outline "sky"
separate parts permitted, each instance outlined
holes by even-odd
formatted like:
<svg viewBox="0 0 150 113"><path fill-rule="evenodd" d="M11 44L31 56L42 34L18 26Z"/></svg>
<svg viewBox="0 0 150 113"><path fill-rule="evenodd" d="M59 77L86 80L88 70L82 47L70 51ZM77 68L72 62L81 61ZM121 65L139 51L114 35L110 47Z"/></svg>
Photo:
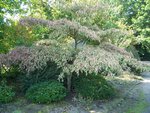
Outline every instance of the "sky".
<svg viewBox="0 0 150 113"><path fill-rule="evenodd" d="M4 15L5 19L6 22L6 19L10 19L16 21L18 21L20 18L20 16L26 16L30 15L31 11L30 13L29 6L22 3L21 5L21 9L24 9L22 10L27 11L27 13L23 15L21 15L18 13L19 14L14 14L12 15L8 13L7 13ZM50 4L52 4L56 1L54 0L44 0L42 1L46 1Z"/></svg>
<svg viewBox="0 0 150 113"><path fill-rule="evenodd" d="M5 15L4 13L5 20L8 19L16 21L20 19L20 15L19 14L15 14L11 15L10 13L6 13ZM28 5L21 4L21 10L22 8L25 12L26 11L28 12L24 15L22 16L26 16L29 15L30 12L26 10L28 10Z"/></svg>

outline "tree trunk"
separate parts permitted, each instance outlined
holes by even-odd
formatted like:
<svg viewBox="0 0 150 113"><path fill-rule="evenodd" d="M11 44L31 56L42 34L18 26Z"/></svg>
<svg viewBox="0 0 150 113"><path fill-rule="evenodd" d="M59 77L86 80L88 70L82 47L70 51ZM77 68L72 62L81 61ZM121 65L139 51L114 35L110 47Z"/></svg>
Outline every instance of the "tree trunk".
<svg viewBox="0 0 150 113"><path fill-rule="evenodd" d="M67 76L67 87L69 94L71 91L71 83L72 75L68 75L70 76Z"/></svg>
<svg viewBox="0 0 150 113"><path fill-rule="evenodd" d="M75 51L77 48L77 40L75 38Z"/></svg>

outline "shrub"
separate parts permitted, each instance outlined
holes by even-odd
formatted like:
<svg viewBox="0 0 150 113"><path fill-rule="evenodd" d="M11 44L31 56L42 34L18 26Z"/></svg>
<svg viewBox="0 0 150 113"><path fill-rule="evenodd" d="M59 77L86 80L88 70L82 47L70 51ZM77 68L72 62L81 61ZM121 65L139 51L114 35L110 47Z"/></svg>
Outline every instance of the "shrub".
<svg viewBox="0 0 150 113"><path fill-rule="evenodd" d="M85 98L96 100L97 99L108 99L114 97L115 93L115 91L113 87L107 83L105 79L101 76L97 75L86 75L88 76L83 75L81 76L80 74L80 77L73 78L75 79L74 82L74 86L75 90L77 93Z"/></svg>
<svg viewBox="0 0 150 113"><path fill-rule="evenodd" d="M66 90L64 86L60 83L56 81L51 81L47 82L43 82L36 84L32 86L27 90L26 95L27 99L33 102L38 103L48 103L62 100L66 95Z"/></svg>
<svg viewBox="0 0 150 113"><path fill-rule="evenodd" d="M29 74L23 74L20 76L18 76L18 79L21 85L21 91L24 92L31 86L38 83L43 82L45 82L51 80L57 80L58 78L59 73L60 75L61 69L59 69L55 63L51 62L50 62L47 64L48 65L43 68L45 69L37 70L33 72L28 75Z"/></svg>
<svg viewBox="0 0 150 113"><path fill-rule="evenodd" d="M6 82L2 81L1 85L0 86L0 103L7 103L12 101L15 95L15 92L12 91L12 88L6 85Z"/></svg>

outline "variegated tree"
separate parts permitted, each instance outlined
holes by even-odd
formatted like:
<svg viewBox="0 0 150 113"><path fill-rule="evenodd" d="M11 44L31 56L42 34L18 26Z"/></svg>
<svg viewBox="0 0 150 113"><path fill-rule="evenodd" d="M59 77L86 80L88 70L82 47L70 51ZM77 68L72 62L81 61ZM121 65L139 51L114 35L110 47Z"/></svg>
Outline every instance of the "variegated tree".
<svg viewBox="0 0 150 113"><path fill-rule="evenodd" d="M19 47L11 51L7 54L0 54L0 67L9 67L13 65L18 65L20 69L28 74L36 70L40 70L44 68L49 63L53 62L57 64L58 68L63 69L59 76L59 79L63 79L63 77L67 77L67 83L69 92L71 89L71 83L72 73L76 73L78 75L83 72L87 74L92 73L96 73L96 74L100 73L104 75L116 75L120 74L125 70L129 70L129 71L133 69L141 71L145 70L149 66L144 66L139 62L135 59L134 59L132 55L121 48L119 48L111 44L107 43L107 38L112 37L112 38L116 35L122 36L127 35L123 32L120 32L120 30L116 29L101 30L97 28L98 29L92 29L86 26L79 25L80 23L64 19L51 21L47 20L31 18L25 18L20 20L20 24L27 26L34 26L39 25L47 27L51 30L49 37L49 39L39 41L31 47Z"/></svg>

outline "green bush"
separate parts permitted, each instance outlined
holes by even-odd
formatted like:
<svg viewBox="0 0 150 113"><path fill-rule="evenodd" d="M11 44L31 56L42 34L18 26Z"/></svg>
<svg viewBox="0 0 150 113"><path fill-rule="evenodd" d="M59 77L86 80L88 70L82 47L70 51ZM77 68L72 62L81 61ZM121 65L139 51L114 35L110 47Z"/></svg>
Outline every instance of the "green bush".
<svg viewBox="0 0 150 113"><path fill-rule="evenodd" d="M66 90L64 86L60 83L57 81L50 81L48 82L42 82L34 85L29 88L26 93L26 98L31 101L37 103L48 103L62 100L66 95Z"/></svg>
<svg viewBox="0 0 150 113"><path fill-rule="evenodd" d="M45 82L51 80L57 80L58 78L59 73L60 75L61 69L58 69L57 65L55 63L51 62L49 62L47 66L44 67L44 69L38 70L37 70L33 72L28 75L27 74L23 74L20 76L18 76L18 79L21 85L21 92L25 92L28 88L35 84L42 82Z"/></svg>
<svg viewBox="0 0 150 113"><path fill-rule="evenodd" d="M1 85L0 86L0 103L7 103L12 101L15 95L15 92L12 91L12 88L6 85L6 82L2 81Z"/></svg>
<svg viewBox="0 0 150 113"><path fill-rule="evenodd" d="M94 99L92 100L101 99L107 99L111 98L115 96L115 91L113 87L107 83L107 82L102 76L98 75L94 75L90 74L92 75L86 75L88 76L83 75L79 75L81 76L75 78L74 81L74 87L76 92L83 97L89 99Z"/></svg>

